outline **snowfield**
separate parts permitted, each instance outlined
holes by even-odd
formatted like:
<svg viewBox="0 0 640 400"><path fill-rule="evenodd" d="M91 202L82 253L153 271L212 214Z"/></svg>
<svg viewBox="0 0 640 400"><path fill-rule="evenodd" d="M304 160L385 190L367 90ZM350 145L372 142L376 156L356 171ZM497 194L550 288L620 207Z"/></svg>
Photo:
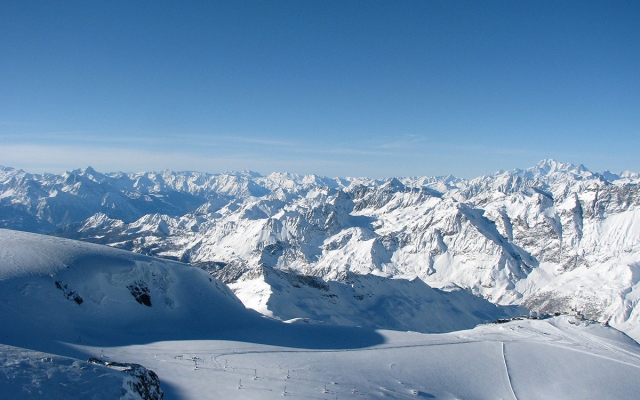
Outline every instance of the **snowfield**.
<svg viewBox="0 0 640 400"><path fill-rule="evenodd" d="M304 350L225 341L174 342L108 349L109 356L116 358L135 353L134 361L143 363L158 373L178 397L193 398L273 399L285 396L308 399L361 398L516 399L635 399L640 391L637 375L640 367L638 344L618 332L589 322L575 321L573 317L558 317L550 320L526 320L497 325L483 325L473 330L435 335L381 331L386 343L361 349L341 350Z"/></svg>
<svg viewBox="0 0 640 400"><path fill-rule="evenodd" d="M304 399L366 398L507 399L637 399L640 393L640 345L615 329L574 316L561 316L543 320L521 319L498 324L482 324L473 329L434 334L381 330L317 323L301 317L285 323L246 309L228 287L199 268L93 244L10 230L0 230L0 390L4 398L127 399L160 398L151 378L156 373L165 399L265 399L288 397ZM446 294L434 296L434 303L448 300ZM455 304L449 306L450 319L456 319Z"/></svg>

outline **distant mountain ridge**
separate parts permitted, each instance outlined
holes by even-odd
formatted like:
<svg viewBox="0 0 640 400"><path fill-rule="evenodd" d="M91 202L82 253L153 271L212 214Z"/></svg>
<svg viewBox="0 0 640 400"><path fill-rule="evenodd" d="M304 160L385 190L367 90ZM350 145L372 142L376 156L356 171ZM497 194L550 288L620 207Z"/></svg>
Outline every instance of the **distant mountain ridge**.
<svg viewBox="0 0 640 400"><path fill-rule="evenodd" d="M534 310L546 312L573 312L617 326L633 335L640 334L639 282L640 278L640 176L636 173L591 172L583 166L545 159L532 168L499 172L469 180L449 176L381 179L335 178L278 173L263 176L251 172L212 174L194 172L100 173L88 168L59 175L48 174L36 175L9 168L0 168L0 226L85 240L156 256L175 259L198 265L229 284L241 300L262 312L286 319L292 315L276 297L294 289L265 276L269 268L285 275L314 277L329 282L351 284L348 276L374 274L384 279L421 280L434 287L462 288L502 306L522 304ZM305 295L315 297L327 315L342 312L330 295L345 296L344 291L331 284L332 292L315 289ZM296 311L302 317L318 316L309 302ZM376 289L367 284L368 290L351 295L376 295ZM366 313L374 306L358 302Z"/></svg>

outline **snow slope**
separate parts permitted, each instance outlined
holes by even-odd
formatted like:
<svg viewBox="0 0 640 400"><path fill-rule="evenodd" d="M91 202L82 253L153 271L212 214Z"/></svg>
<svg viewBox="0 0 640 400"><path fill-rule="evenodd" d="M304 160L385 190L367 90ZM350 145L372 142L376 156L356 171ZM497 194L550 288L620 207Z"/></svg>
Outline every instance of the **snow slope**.
<svg viewBox="0 0 640 400"><path fill-rule="evenodd" d="M88 362L4 345L0 345L0 385L3 399L25 399L36 398L59 399L114 399L118 398L127 400L148 399L155 399L162 396L159 379L155 373L137 364L118 365L112 364L108 366L101 365L92 360Z"/></svg>
<svg viewBox="0 0 640 400"><path fill-rule="evenodd" d="M104 346L126 345L164 340L224 339L230 336L259 343L309 347L318 346L347 348L379 343L383 339L373 331L335 326L322 326L310 331L307 325L287 325L265 317L254 311L246 309L228 287L200 269L180 263L152 258L134 253L93 244L23 232L0 229L0 312L3 323L1 335L5 344L49 352L65 351L70 343ZM345 334L358 331L355 336Z"/></svg>
<svg viewBox="0 0 640 400"><path fill-rule="evenodd" d="M479 324L529 313L525 308L513 306L498 306L457 287L449 287L444 290L431 287L420 280L392 279L371 275L346 274L339 280L325 282L321 278L294 274L264 266L257 278L228 284L246 306L268 315L273 314L272 310L277 310L277 317L282 320L301 319L314 323L328 323L338 325L415 331L429 333L439 333L472 328Z"/></svg>
<svg viewBox="0 0 640 400"><path fill-rule="evenodd" d="M550 320L525 320L496 325L484 325L472 330L443 334L425 334L382 331L386 343L370 347L345 350L314 350L262 345L233 341L163 342L138 346L116 347L103 350L105 355L112 358L128 357L153 369L171 389L172 398L274 399L285 397L312 399L358 398L437 399L636 399L640 390L640 349L637 343L613 329L567 317L558 317ZM99 352L97 348L82 347L85 352Z"/></svg>
<svg viewBox="0 0 640 400"><path fill-rule="evenodd" d="M131 377L125 372L114 370L109 368L78 360L4 345L0 345L0 386L4 399L38 398L59 399L139 399L140 397L127 382Z"/></svg>
<svg viewBox="0 0 640 400"><path fill-rule="evenodd" d="M207 398L268 399L286 397L310 399L361 398L407 398L600 399L604 398L635 399L640 391L640 345L615 329L569 316L543 320L516 320L500 324L479 325L476 329L439 334L427 334L311 324L299 319L285 324L244 308L230 290L201 269L96 245L16 231L0 230L0 339L0 392L7 398L144 398L128 389L133 378L101 364L108 362L138 363L157 373L165 399L196 399ZM90 357L103 362L86 363Z"/></svg>

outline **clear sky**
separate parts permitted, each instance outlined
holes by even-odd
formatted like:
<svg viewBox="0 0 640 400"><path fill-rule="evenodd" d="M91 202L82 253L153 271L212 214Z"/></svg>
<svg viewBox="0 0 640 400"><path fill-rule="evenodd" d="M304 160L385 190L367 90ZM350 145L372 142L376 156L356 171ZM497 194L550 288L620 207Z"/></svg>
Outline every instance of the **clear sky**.
<svg viewBox="0 0 640 400"><path fill-rule="evenodd" d="M37 172L60 172L90 165L101 171L190 170L213 172L250 169L265 174L275 171L341 176L383 177L449 174L469 178L503 169L526 168L545 158L583 164L592 170L640 171L640 1L221 1L0 1L0 164Z"/></svg>

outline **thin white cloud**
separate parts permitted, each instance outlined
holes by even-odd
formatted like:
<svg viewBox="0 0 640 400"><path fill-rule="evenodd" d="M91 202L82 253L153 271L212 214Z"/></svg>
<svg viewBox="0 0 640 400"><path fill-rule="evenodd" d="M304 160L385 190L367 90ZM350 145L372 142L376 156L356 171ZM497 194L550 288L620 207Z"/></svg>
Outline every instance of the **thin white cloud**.
<svg viewBox="0 0 640 400"><path fill-rule="evenodd" d="M37 141L50 141L58 144L89 143L120 145L140 144L145 145L172 145L179 144L183 145L214 146L220 142L257 144L265 146L292 147L300 146L300 144L292 141L265 139L239 135L218 135L185 133L163 134L155 134L143 136L135 135L104 133L93 131L52 131L48 132L3 133L1 140L6 143L21 144L33 143Z"/></svg>
<svg viewBox="0 0 640 400"><path fill-rule="evenodd" d="M286 157L276 154L270 156L263 154L226 154L222 152L201 152L197 153L171 150L156 150L78 145L16 144L0 145L0 165L11 167L20 168L32 173L58 173L84 167L91 166L102 172L112 172L117 171L134 172L170 169L175 170L189 170L207 172L235 171L248 169L263 173L278 172L312 173L336 176L340 175L339 171L350 171L364 175L360 163L352 159L330 160L325 157L294 156Z"/></svg>

